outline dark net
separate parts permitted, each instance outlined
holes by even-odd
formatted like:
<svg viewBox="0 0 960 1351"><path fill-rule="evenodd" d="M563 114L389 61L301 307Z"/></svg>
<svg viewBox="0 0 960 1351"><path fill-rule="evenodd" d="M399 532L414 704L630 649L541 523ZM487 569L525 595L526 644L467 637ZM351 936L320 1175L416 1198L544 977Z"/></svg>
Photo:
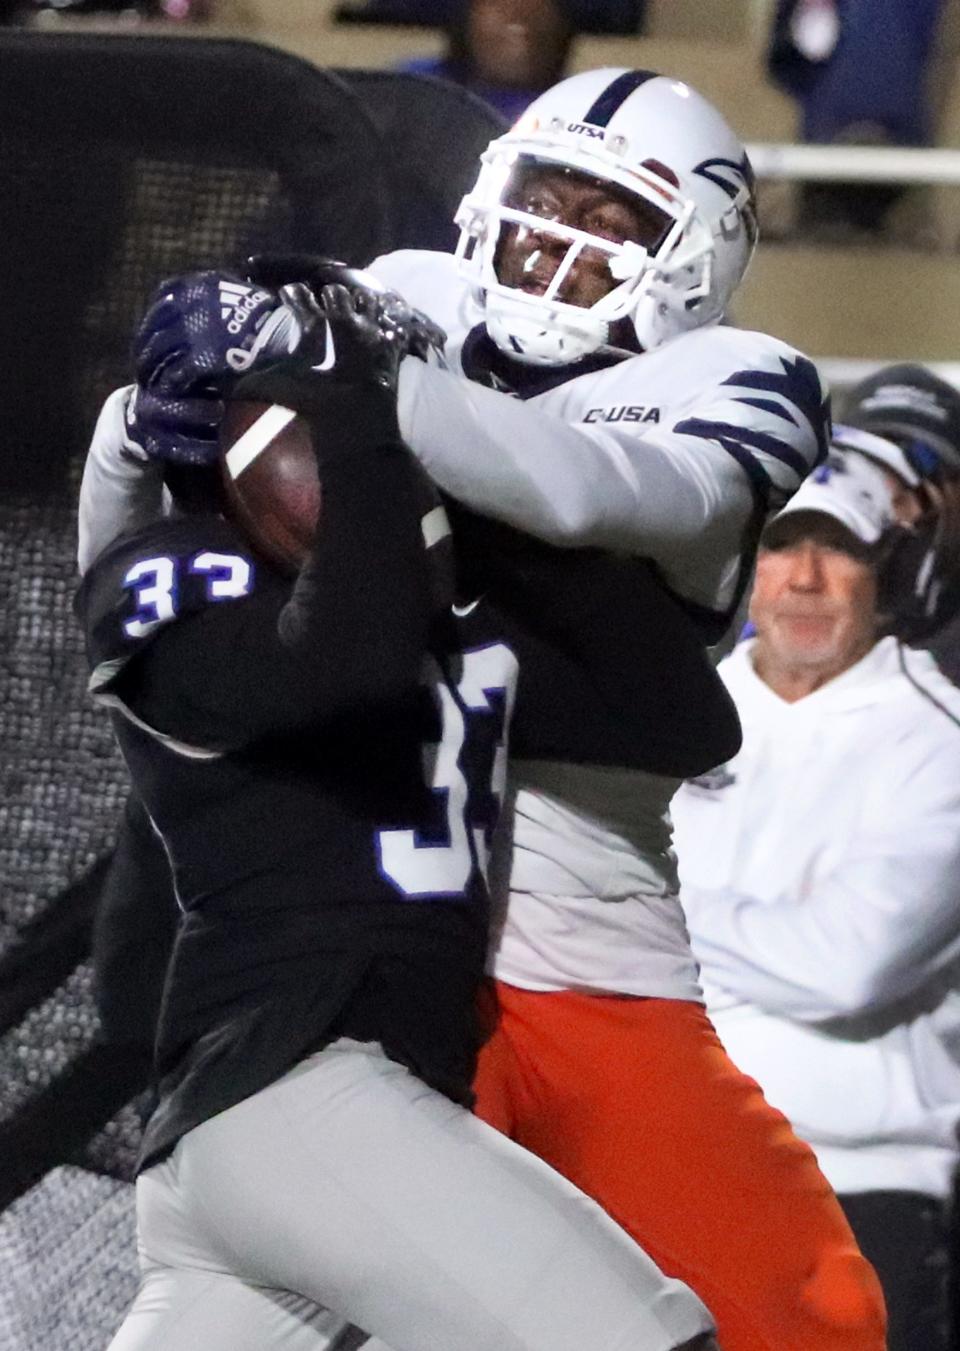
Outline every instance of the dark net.
<svg viewBox="0 0 960 1351"><path fill-rule="evenodd" d="M130 1048L99 1023L90 957L94 919L111 913L102 898L124 896L123 851L144 847L135 832L112 854L128 785L106 720L86 699L82 644L70 610L76 579L76 501L86 447L103 397L129 379L128 342L149 294L165 275L227 263L260 251L317 251L358 265L391 248L453 243L449 220L498 121L483 105L429 81L353 72L349 81L268 48L223 40L0 33L0 244L4 265L0 303L0 1075L0 1344L24 1351L94 1351L107 1343L134 1291L136 1280L132 1186L146 1097L143 1039ZM129 988L148 984L149 944L130 924L113 960L130 967Z"/></svg>
<svg viewBox="0 0 960 1351"><path fill-rule="evenodd" d="M128 786L106 719L85 699L85 662L70 608L76 579L76 497L91 428L105 395L128 380L129 338L151 291L163 277L193 267L222 265L258 251L317 251L361 265L388 248L452 245L451 216L500 120L476 100L428 80L359 71L342 78L266 48L234 42L10 33L0 36L0 229L5 267L0 316L0 1121L0 1344L26 1351L94 1351L116 1327L136 1283L131 1186L145 1105L143 1054L105 1039L94 1000L90 937L106 877L123 876L110 859ZM134 933L127 960L135 983L146 967Z"/></svg>
<svg viewBox="0 0 960 1351"><path fill-rule="evenodd" d="M11 1205L0 1217L0 1346L11 1351L103 1351L136 1290L135 1229L132 1186L73 1166L55 1168L30 1191Z"/></svg>

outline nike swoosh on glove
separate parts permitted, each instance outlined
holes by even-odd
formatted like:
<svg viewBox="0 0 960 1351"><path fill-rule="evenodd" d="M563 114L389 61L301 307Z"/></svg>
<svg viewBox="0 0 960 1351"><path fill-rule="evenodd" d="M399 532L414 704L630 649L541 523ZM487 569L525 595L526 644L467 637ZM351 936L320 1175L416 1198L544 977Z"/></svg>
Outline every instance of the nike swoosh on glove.
<svg viewBox="0 0 960 1351"><path fill-rule="evenodd" d="M407 350L399 331L381 325L375 299L365 292L354 293L342 285L324 285L318 301L307 285L288 286L288 303L293 307L302 335L295 353L259 366L236 382L229 398L276 404L305 415L311 421L314 448L321 460L353 452L353 447L367 443L400 444L396 405L399 365Z"/></svg>

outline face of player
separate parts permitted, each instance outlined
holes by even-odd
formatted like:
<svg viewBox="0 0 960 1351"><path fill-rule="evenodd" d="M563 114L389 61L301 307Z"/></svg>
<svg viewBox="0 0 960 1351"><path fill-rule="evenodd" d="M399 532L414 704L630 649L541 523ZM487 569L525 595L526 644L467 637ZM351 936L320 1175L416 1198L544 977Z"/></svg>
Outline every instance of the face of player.
<svg viewBox="0 0 960 1351"><path fill-rule="evenodd" d="M663 238L671 222L665 213L613 185L572 170L540 165L518 166L506 195L506 205L542 218L546 222L556 222L619 243L633 241L652 250ZM531 295L542 295L568 253L569 241L547 229L508 223L503 228L496 258L496 272L500 282ZM580 252L561 288L558 299L585 309L599 301L617 284L609 271L609 255L589 246Z"/></svg>
<svg viewBox="0 0 960 1351"><path fill-rule="evenodd" d="M467 15L467 42L470 60L477 77L494 85L538 90L552 83L559 75L571 37L569 21L553 0L472 0Z"/></svg>
<svg viewBox="0 0 960 1351"><path fill-rule="evenodd" d="M776 547L760 549L750 612L758 634L752 657L756 671L782 698L792 701L812 692L858 662L877 641L877 586L873 565L850 550L853 542L844 528L824 515L818 524L808 523L794 534L778 537Z"/></svg>

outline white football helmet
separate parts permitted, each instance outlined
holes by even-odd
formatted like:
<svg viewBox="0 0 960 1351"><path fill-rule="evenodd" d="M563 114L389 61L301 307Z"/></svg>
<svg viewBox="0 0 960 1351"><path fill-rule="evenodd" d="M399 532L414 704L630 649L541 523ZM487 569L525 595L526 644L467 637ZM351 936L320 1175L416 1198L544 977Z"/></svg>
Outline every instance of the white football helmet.
<svg viewBox="0 0 960 1351"><path fill-rule="evenodd" d="M646 71L606 68L573 75L538 97L509 132L493 141L482 156L480 176L457 210L456 222L462 230L456 253L484 312L488 332L501 349L518 360L543 366L573 362L592 353L617 349L610 330L620 320L631 320L641 349L650 350L682 332L719 320L748 266L757 238L753 175L745 148L714 107L686 84ZM644 218L662 217L662 228L646 242L615 242L511 206L510 188L522 168L531 165L569 170L614 185L642 200ZM496 253L506 224L550 234L567 243L567 252L545 292L537 296L499 282ZM572 265L585 247L608 255L613 288L589 309L566 303L558 297Z"/></svg>

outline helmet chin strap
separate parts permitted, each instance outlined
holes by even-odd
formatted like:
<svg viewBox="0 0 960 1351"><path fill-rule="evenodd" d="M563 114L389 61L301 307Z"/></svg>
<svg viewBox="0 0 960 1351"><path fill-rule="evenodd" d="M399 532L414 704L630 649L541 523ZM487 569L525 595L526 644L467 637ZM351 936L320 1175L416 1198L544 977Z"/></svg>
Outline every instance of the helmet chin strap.
<svg viewBox="0 0 960 1351"><path fill-rule="evenodd" d="M573 326L568 322L561 327L535 311L521 300L515 300L499 292L487 294L484 308L487 331L500 350L520 363L543 366L566 365L593 354L606 342L608 325L584 309L582 325Z"/></svg>

